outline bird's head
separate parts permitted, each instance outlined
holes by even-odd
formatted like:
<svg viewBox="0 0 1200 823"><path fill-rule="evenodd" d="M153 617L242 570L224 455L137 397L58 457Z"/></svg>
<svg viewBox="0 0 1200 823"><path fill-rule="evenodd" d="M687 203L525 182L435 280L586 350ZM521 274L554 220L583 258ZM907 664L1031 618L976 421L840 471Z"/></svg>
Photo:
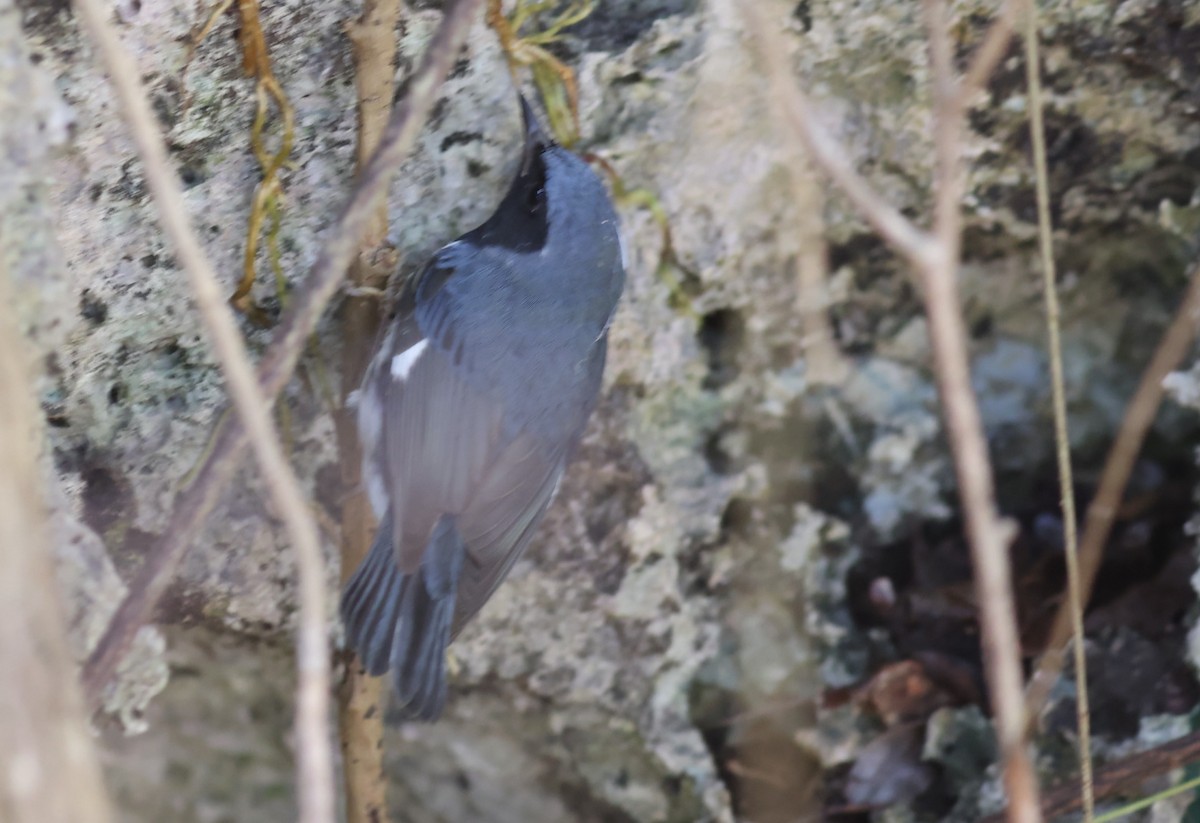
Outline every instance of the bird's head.
<svg viewBox="0 0 1200 823"><path fill-rule="evenodd" d="M490 219L465 237L481 244L501 246L523 254L544 253L568 265L574 259L594 263L597 257L613 257L614 266L621 265L617 218L606 189L593 170L579 157L556 142L541 126L531 106L522 94L520 98L523 120L523 142L520 166L507 194Z"/></svg>

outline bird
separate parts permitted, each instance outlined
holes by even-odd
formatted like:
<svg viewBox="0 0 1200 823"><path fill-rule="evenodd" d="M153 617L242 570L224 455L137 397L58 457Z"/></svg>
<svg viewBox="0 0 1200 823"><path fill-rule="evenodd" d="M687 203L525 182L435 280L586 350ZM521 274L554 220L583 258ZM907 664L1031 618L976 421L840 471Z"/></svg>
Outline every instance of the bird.
<svg viewBox="0 0 1200 823"><path fill-rule="evenodd" d="M600 394L610 325L624 287L626 265L617 212L603 183L586 162L547 136L527 100L519 95L524 127L520 166L505 196L489 219L439 250L403 290L355 397L364 486L379 524L371 548L343 590L340 607L347 643L372 677L391 672L394 711L403 720L434 721L442 714L447 695L446 648L500 585L534 535L577 448Z"/></svg>

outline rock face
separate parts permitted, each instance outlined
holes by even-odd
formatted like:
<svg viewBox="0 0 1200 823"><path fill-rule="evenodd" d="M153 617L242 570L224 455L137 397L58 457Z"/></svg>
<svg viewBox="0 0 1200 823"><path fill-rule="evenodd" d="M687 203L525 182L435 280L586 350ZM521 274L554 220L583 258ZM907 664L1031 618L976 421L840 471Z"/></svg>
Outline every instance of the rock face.
<svg viewBox="0 0 1200 823"><path fill-rule="evenodd" d="M862 675L867 661L835 614L846 541L888 541L918 520L947 518L954 503L918 301L900 266L837 196L792 177L796 150L780 130L737 5L729 0L609 0L565 37L560 51L579 74L583 147L610 159L628 186L653 190L669 218L678 265L660 267L661 233L645 210L622 208L631 261L627 292L614 323L604 398L560 494L528 555L452 650L457 663L448 715L437 726L400 729L388 742L397 820L724 820L756 808L746 769L756 747L786 742L805 717L784 715L763 735L728 718L763 701L810 701L822 683L845 684ZM30 328L56 314L42 395L66 521L81 520L93 534L59 547L77 605L80 647L94 641L113 601L69 571L110 562L94 551L98 534L119 571L136 568L139 550L163 525L177 487L198 459L225 393L108 87L67 8L48 0L27 0L21 11L28 48L75 122L69 142L55 156L46 192L64 265L31 280ZM1195 221L1200 129L1196 113L1200 15L1194 2L1043 3L1049 131L1074 436L1081 450L1102 446L1178 293ZM163 610L167 647L149 638L126 700L110 707L148 732L132 739L109 732L108 770L126 820L275 820L291 816L289 640L296 608L291 554L248 467L197 540ZM1007 495L1015 496L1050 453L1022 63L1014 50L972 116L964 294L975 339L977 383ZM828 123L875 186L898 206L917 214L928 205L932 164L925 45L916 5L887 0L763 2ZM190 58L186 37L209 11L193 2L116 3L124 43L137 57L208 251L232 287L241 267L247 211L259 169L247 145L254 98L227 18ZM492 211L517 161L519 113L495 37L480 24L391 195L392 235L406 272ZM343 27L357 4L280 2L261 9L274 68L297 114L280 237L282 267L292 281L302 278L351 179L355 127L352 67ZM285 398L294 464L318 497L337 460L326 385L337 389L337 323L329 321ZM814 381L796 281L797 257L812 252L810 200L823 212L832 280L828 315L846 368L838 379ZM441 16L434 3L411 3L400 42L401 66L411 66ZM953 33L963 55L977 43L992 4L956 3ZM270 309L277 299L265 276L255 295ZM251 347L261 351L269 333L246 326ZM172 677L142 714L167 662ZM336 549L329 545L329 587L336 589Z"/></svg>

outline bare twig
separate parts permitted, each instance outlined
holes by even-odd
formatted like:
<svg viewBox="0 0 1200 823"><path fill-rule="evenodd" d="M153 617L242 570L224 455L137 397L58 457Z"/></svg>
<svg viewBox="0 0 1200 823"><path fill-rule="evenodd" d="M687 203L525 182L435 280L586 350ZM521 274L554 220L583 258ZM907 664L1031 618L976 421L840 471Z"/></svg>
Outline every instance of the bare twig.
<svg viewBox="0 0 1200 823"><path fill-rule="evenodd" d="M385 193L396 167L409 150L434 103L437 92L453 64L482 0L459 0L447 8L446 15L410 85L408 95L394 111L379 147L338 219L308 277L286 313L259 368L259 384L265 398L274 398L286 383L307 340L357 252L358 239ZM140 627L150 621L154 610L203 518L212 510L221 491L229 481L248 439L243 426L228 414L217 425L202 464L174 508L167 530L151 549L142 568L84 669L85 692L94 706Z"/></svg>
<svg viewBox="0 0 1200 823"><path fill-rule="evenodd" d="M801 211L797 222L798 242L795 310L801 321L803 332L802 352L808 365L807 378L811 384L840 384L850 372L850 362L838 347L829 315L830 301L827 250L824 240L820 205L821 195L812 172L804 162L795 172L794 198Z"/></svg>
<svg viewBox="0 0 1200 823"><path fill-rule="evenodd" d="M1136 800L1109 810L1095 817L1096 823L1108 823L1128 817L1136 812L1150 807L1163 800L1185 793L1193 793L1200 785L1200 777L1192 777L1180 783L1175 784L1153 794L1140 797ZM1151 814L1152 820L1155 815Z"/></svg>
<svg viewBox="0 0 1200 823"><path fill-rule="evenodd" d="M1081 602L1086 605L1097 575L1109 535L1127 483L1142 444L1156 416L1164 394L1163 382L1179 365L1188 352L1196 336L1200 315L1200 264L1193 264L1190 275L1190 285L1172 321L1161 340L1126 411L1116 438L1107 457L1098 488L1088 508L1079 550ZM1072 622L1069 604L1063 604L1057 613L1043 654L1027 689L1027 724L1031 729L1063 667L1066 644L1071 636Z"/></svg>
<svg viewBox="0 0 1200 823"><path fill-rule="evenodd" d="M951 268L942 275L956 280L958 262L961 255L961 201L966 178L962 160L962 132L964 125L954 72L952 48L949 36L945 0L923 0L922 6L928 33L932 88L934 155L935 164L933 186L934 197L933 236L941 248L939 254ZM954 314L960 314L957 297L952 309Z"/></svg>
<svg viewBox="0 0 1200 823"><path fill-rule="evenodd" d="M224 303L217 275L190 224L180 185L168 159L165 144L133 62L122 47L105 11L95 0L76 0L75 6L107 68L143 162L148 183L164 228L171 238L190 283L211 343L225 376L236 409L250 435L250 441L264 477L295 550L299 575L300 603L296 721L300 819L309 823L325 823L334 819L333 762L328 731L329 658L327 638L324 566L319 537L304 493L286 457L270 419L269 404L264 401L236 322Z"/></svg>
<svg viewBox="0 0 1200 823"><path fill-rule="evenodd" d="M1012 531L997 517L990 463L981 420L970 381L967 335L961 312L956 280L957 260L938 260L927 271L925 300L940 398L953 453L956 473L972 554L977 602L980 608L983 654L1007 789L1015 813L1009 819L1020 821L1040 821L1037 806L1037 783L1023 737L1023 703L1020 653L1007 548Z"/></svg>
<svg viewBox="0 0 1200 823"><path fill-rule="evenodd" d="M1007 548L1012 534L996 512L993 476L982 422L970 380L969 341L962 314L957 280L961 249L961 201L966 182L962 158L963 107L955 89L944 0L925 0L924 6L929 33L934 92L935 195L934 230L939 252L927 260L924 270L925 301L938 388L953 455L972 556L977 600L980 610L985 667L1010 803L1010 820L1039 821L1037 782L1022 731L1023 706L1021 657Z"/></svg>
<svg viewBox="0 0 1200 823"><path fill-rule="evenodd" d="M135 577L130 581L128 594L114 613L104 633L84 664L81 677L86 701L93 710L102 704L104 691L141 627L151 622L157 604L162 597L199 526L213 509L221 493L231 482L248 440L246 432L230 414L219 416L204 459L191 483L177 499L167 526L148 551Z"/></svg>
<svg viewBox="0 0 1200 823"><path fill-rule="evenodd" d="M852 367L847 358L838 348L829 315L830 301L828 278L828 252L824 234L823 206L824 200L819 179L805 156L801 154L792 161L792 202L796 212L797 247L795 312L800 319L803 334L801 351L807 364L807 378L813 384L840 384Z"/></svg>
<svg viewBox="0 0 1200 823"><path fill-rule="evenodd" d="M1094 815L1087 669L1084 644L1083 607L1079 568L1076 518L1060 334L1060 312L1057 292L1042 101L1036 3L1026 13L1025 46L1031 135L1035 162L1039 241L1047 319L1048 344L1051 373L1056 447L1063 517L1070 611L1074 640L1074 661L1076 674L1077 718L1081 782L1079 787L1085 822L1090 823Z"/></svg>
<svg viewBox="0 0 1200 823"><path fill-rule="evenodd" d="M958 84L958 106L964 107L970 104L972 98L983 88L1008 49L1018 15L1029 0L1002 0L1002 4L997 16L986 33L981 44L974 53L965 73Z"/></svg>
<svg viewBox="0 0 1200 823"><path fill-rule="evenodd" d="M1104 765L1096 770L1094 783L1096 800L1103 800L1118 794L1135 791L1138 784L1200 760L1200 730L1152 748ZM1081 802L1077 776L1063 781L1045 793L1042 808L1047 819L1055 819L1079 810ZM1005 818L1003 813L987 817L980 823L999 823Z"/></svg>
<svg viewBox="0 0 1200 823"><path fill-rule="evenodd" d="M897 210L885 201L856 170L840 144L818 123L806 94L792 79L785 52L775 37L758 36L759 41L765 45L761 55L766 67L773 101L784 103L781 113L798 135L808 156L839 186L875 231L902 254L911 259L920 258L928 252L932 240L926 233L915 227ZM758 9L747 3L742 10L755 30L761 33L765 28Z"/></svg>
<svg viewBox="0 0 1200 823"><path fill-rule="evenodd" d="M1040 821L1036 780L1023 738L1020 654L1007 550L1011 530L997 517L992 474L982 423L970 380L967 337L957 287L961 217L959 212L963 179L961 155L962 109L954 90L944 6L939 0L927 0L935 105L934 135L937 152L936 202L933 237L912 226L898 211L878 198L850 164L843 151L816 123L807 98L791 79L782 44L751 3L741 6L760 43L777 101L782 106L813 159L842 189L876 231L911 263L923 293L940 398L950 442L974 565L977 599L980 605L985 664L1008 792L1012 802L1010 820Z"/></svg>
<svg viewBox="0 0 1200 823"><path fill-rule="evenodd" d="M339 722L348 823L380 823L387 818L386 785L383 772L383 718L384 680L368 675L357 658L347 653L346 673L338 691ZM391 108L395 69L396 27L400 14L401 0L364 0L362 17L346 26L355 59L358 106L358 140L356 156L359 173L367 164L384 131ZM374 518L361 484L361 451L354 414L344 406L336 417L340 465L344 494L341 515L341 578L345 584L367 553L372 539ZM358 385L370 357L380 314L378 299L351 296L342 307L340 326L342 330L342 383L344 396ZM386 245L388 217L387 200L380 201L361 238L360 251L349 272L352 287L382 293L397 257Z"/></svg>

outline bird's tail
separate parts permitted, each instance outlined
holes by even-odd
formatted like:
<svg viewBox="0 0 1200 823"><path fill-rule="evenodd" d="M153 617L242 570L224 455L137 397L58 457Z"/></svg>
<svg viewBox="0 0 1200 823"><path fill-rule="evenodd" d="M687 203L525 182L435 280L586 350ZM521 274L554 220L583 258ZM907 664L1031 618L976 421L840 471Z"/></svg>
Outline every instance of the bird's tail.
<svg viewBox="0 0 1200 823"><path fill-rule="evenodd" d="M458 582L466 550L452 515L443 515L433 530L418 571L404 575L397 566L392 535L392 518L390 512L381 523L370 552L345 588L341 601L341 613L346 629L347 645L356 651L369 675L379 676L391 669L400 712L405 718L431 721L440 716L446 697L445 650L450 641Z"/></svg>

